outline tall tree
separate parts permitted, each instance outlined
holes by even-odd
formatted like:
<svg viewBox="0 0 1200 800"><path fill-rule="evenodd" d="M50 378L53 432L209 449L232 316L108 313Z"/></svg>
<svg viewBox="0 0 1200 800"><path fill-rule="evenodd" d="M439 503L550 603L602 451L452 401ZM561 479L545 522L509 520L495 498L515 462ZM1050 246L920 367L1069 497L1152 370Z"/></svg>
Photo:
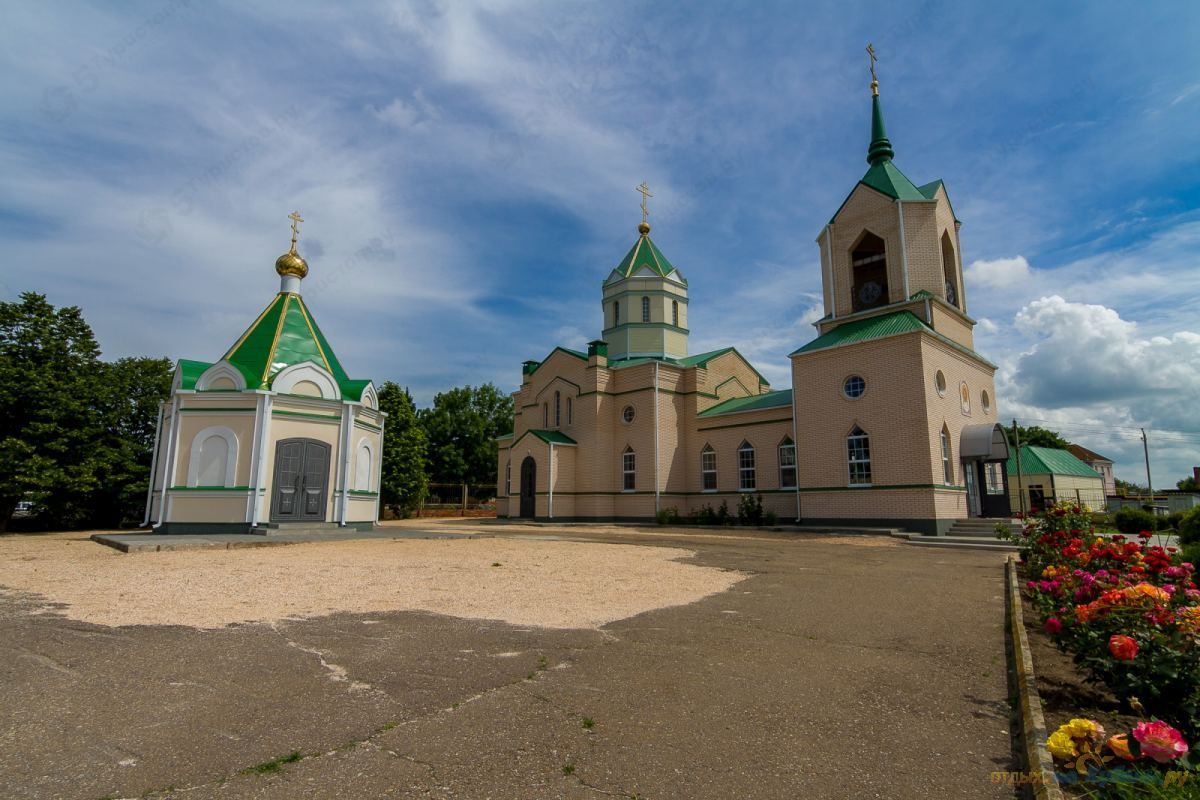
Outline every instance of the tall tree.
<svg viewBox="0 0 1200 800"><path fill-rule="evenodd" d="M1176 485L1179 490L1193 492L1200 491L1200 482L1198 482L1195 476L1189 476L1178 481Z"/></svg>
<svg viewBox="0 0 1200 800"><path fill-rule="evenodd" d="M19 302L0 302L0 529L6 529L16 503L26 498L35 502L40 513L60 524L79 524L87 515L86 496L96 488L97 454L93 445L100 436L102 425L96 402L102 381L99 348L78 307L54 308L42 294L22 293Z"/></svg>
<svg viewBox="0 0 1200 800"><path fill-rule="evenodd" d="M490 383L477 387L458 387L435 396L433 407L419 411L419 418L429 441L430 478L437 483L466 483L474 485L492 485L496 479L497 448L495 437L511 432L513 423L513 405L511 397L500 392L496 386Z"/></svg>
<svg viewBox="0 0 1200 800"><path fill-rule="evenodd" d="M381 481L381 500L396 516L407 517L421 505L428 488L426 469L427 443L425 433L418 421L415 405L409 391L388 380L379 391L379 408L388 415L385 426L383 443Z"/></svg>
<svg viewBox="0 0 1200 800"><path fill-rule="evenodd" d="M1039 426L1022 427L1018 425L1017 428L1021 445L1029 445L1052 448L1065 449L1069 447L1071 443L1056 432ZM1011 427L1005 427L1010 444L1013 443L1013 432Z"/></svg>

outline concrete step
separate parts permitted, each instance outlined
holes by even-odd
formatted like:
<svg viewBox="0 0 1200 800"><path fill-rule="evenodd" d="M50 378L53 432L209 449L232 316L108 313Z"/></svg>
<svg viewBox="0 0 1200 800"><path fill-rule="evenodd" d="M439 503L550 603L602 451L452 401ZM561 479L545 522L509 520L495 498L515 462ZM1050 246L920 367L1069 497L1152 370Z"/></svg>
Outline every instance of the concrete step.
<svg viewBox="0 0 1200 800"><path fill-rule="evenodd" d="M981 537L923 536L916 536L908 539L906 543L914 546L939 548L980 550L998 552L1016 552L1019 548L1014 544L998 540L987 541Z"/></svg>
<svg viewBox="0 0 1200 800"><path fill-rule="evenodd" d="M957 520L947 534L948 536L963 537L975 537L996 540L996 529L998 525L1005 524L1005 520L997 519L975 519ZM1021 531L1021 524L1008 521L1007 526L1012 533L1016 534Z"/></svg>
<svg viewBox="0 0 1200 800"><path fill-rule="evenodd" d="M317 522L295 522L293 523L265 523L249 530L249 533L268 536L272 535L325 534L340 532L345 532L345 528L340 527L337 523Z"/></svg>

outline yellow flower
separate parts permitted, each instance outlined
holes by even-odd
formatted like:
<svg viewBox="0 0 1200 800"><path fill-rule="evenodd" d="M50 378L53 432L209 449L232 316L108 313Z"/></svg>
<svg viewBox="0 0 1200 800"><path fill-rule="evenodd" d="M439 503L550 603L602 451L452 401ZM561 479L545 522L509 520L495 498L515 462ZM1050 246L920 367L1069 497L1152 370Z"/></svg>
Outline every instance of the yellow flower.
<svg viewBox="0 0 1200 800"><path fill-rule="evenodd" d="M1069 725L1064 725L1048 738L1047 745L1052 756L1061 760L1069 760L1075 758L1079 753L1069 729Z"/></svg>
<svg viewBox="0 0 1200 800"><path fill-rule="evenodd" d="M1096 741L1100 740L1104 734L1103 728L1099 724L1094 721L1086 719L1074 718L1059 730L1065 729L1074 738Z"/></svg>

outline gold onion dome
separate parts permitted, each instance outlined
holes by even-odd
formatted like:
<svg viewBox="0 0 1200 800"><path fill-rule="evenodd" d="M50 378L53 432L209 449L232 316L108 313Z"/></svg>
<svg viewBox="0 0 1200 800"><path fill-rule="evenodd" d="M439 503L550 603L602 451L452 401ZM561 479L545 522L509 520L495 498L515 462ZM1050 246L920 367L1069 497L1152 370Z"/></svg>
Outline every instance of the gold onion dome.
<svg viewBox="0 0 1200 800"><path fill-rule="evenodd" d="M649 234L651 227L647 222L641 222L638 226L639 233L644 236Z"/></svg>
<svg viewBox="0 0 1200 800"><path fill-rule="evenodd" d="M308 266L305 260L297 254L294 248L288 252L280 256L275 263L276 272L281 276L292 276L303 278L307 276L308 272Z"/></svg>
<svg viewBox="0 0 1200 800"><path fill-rule="evenodd" d="M282 277L293 276L302 279L308 275L308 266L305 260L297 254L296 248L298 235L298 223L303 221L298 211L288 215L292 222L292 232L291 245L289 251L278 258L275 265L276 272Z"/></svg>

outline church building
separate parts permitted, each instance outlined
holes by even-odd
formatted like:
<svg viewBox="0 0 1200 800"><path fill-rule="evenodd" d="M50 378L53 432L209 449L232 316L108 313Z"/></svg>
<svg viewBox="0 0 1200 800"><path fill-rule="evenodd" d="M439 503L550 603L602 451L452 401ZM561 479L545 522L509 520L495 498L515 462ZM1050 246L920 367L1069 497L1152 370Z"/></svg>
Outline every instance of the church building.
<svg viewBox="0 0 1200 800"><path fill-rule="evenodd" d="M817 337L791 353L791 388L776 389L733 347L693 355L688 352L688 281L651 239L643 183L643 220L632 248L603 281L603 332L584 352L558 347L540 361L525 361L515 401L514 433L498 441L498 517L644 521L671 507L683 515L724 502L734 512L743 493L757 493L780 520L809 524L891 526L942 535L960 518L1010 516L1005 465L1009 450L996 413L994 365L975 351L963 275L958 220L940 179L917 187L898 169L885 127L872 63L872 119L867 171L817 236L825 314L816 324Z"/></svg>
<svg viewBox="0 0 1200 800"><path fill-rule="evenodd" d="M308 273L308 265L296 250L299 214L293 213L291 248L274 265L281 280L279 292L217 362L180 360L175 370L170 399L160 408L145 521L158 533L266 533L281 527L314 531L372 527L378 515L382 434L385 420L372 381L349 378L300 295L300 284Z"/></svg>

